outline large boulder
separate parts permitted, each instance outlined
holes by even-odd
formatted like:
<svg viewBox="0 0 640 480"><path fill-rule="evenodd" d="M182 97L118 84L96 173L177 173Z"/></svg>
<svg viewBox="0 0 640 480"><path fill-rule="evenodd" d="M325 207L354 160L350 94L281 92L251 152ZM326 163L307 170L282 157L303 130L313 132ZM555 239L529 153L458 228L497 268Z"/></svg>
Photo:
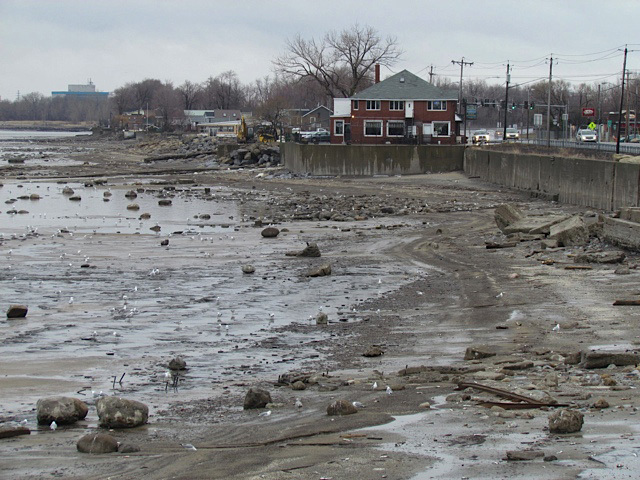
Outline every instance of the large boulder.
<svg viewBox="0 0 640 480"><path fill-rule="evenodd" d="M330 404L327 408L327 415L331 416L342 415L348 415L357 413L357 408L351 403L346 400L340 399Z"/></svg>
<svg viewBox="0 0 640 480"><path fill-rule="evenodd" d="M589 230L582 217L576 215L565 220L550 227L550 233L549 238L558 240L559 246L578 246L585 245L589 239Z"/></svg>
<svg viewBox="0 0 640 480"><path fill-rule="evenodd" d="M37 415L37 423L43 425L49 425L55 421L57 425L71 424L77 421L85 418L88 412L88 407L85 403L78 399L70 397L49 397L38 400L36 405Z"/></svg>
<svg viewBox="0 0 640 480"><path fill-rule="evenodd" d="M640 355L632 353L624 352L600 351L590 351L581 353L581 365L585 368L605 368L612 364L618 366L637 365L640 361Z"/></svg>
<svg viewBox="0 0 640 480"><path fill-rule="evenodd" d="M251 387L247 393L244 400L244 409L253 409L264 408L267 404L272 402L270 393L268 391L255 387Z"/></svg>
<svg viewBox="0 0 640 480"><path fill-rule="evenodd" d="M144 404L138 401L125 399L113 396L105 396L99 398L96 402L96 408L99 419L99 426L107 428L130 428L142 425L148 422L148 407Z"/></svg>
<svg viewBox="0 0 640 480"><path fill-rule="evenodd" d="M7 311L7 318L23 318L27 316L28 308L26 305L22 305L14 304L15 305L10 305L9 309Z"/></svg>
<svg viewBox="0 0 640 480"><path fill-rule="evenodd" d="M279 228L273 227L268 227L264 229L261 232L262 237L267 238L274 238L278 236L280 232Z"/></svg>
<svg viewBox="0 0 640 480"><path fill-rule="evenodd" d="M557 433L561 434L570 433L574 433L580 431L583 425L583 414L577 410L567 409L563 409L553 413L553 414L549 416L549 429L551 433Z"/></svg>
<svg viewBox="0 0 640 480"><path fill-rule="evenodd" d="M77 443L77 450L82 453L97 454L112 453L118 451L118 443L116 439L110 435L99 433L97 434L89 434L80 438Z"/></svg>

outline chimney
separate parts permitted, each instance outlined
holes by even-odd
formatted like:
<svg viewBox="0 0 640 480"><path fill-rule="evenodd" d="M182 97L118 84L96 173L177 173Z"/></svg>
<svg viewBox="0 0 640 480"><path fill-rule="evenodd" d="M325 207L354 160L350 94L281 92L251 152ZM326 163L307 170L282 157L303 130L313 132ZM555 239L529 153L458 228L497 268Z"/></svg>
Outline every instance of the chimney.
<svg viewBox="0 0 640 480"><path fill-rule="evenodd" d="M375 78L374 83L376 83L376 84L380 82L380 64L376 63L374 67L375 74Z"/></svg>

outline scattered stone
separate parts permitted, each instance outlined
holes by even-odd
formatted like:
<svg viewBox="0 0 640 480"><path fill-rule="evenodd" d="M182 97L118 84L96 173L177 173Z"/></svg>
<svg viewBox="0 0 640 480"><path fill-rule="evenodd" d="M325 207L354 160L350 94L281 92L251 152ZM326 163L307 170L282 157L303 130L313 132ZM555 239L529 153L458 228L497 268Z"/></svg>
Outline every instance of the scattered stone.
<svg viewBox="0 0 640 480"><path fill-rule="evenodd" d="M328 316L327 314L323 312L319 312L316 317L316 324L319 325L327 325L328 323Z"/></svg>
<svg viewBox="0 0 640 480"><path fill-rule="evenodd" d="M600 409L605 409L610 407L610 405L607 400L603 398L600 398L594 402L593 407L593 408Z"/></svg>
<svg viewBox="0 0 640 480"><path fill-rule="evenodd" d="M168 199L162 199L158 201L158 205L161 206L171 206L172 204L172 200Z"/></svg>
<svg viewBox="0 0 640 480"><path fill-rule="evenodd" d="M103 193L103 197L108 198L112 196L112 193L110 191L106 191L104 192Z"/></svg>
<svg viewBox="0 0 640 480"><path fill-rule="evenodd" d="M347 415L354 414L358 412L357 408L349 401L341 399L334 402L327 407L327 415L331 416L342 415Z"/></svg>
<svg viewBox="0 0 640 480"><path fill-rule="evenodd" d="M171 370L186 370L187 366L187 365L186 361L179 356L176 356L169 362L168 367Z"/></svg>
<svg viewBox="0 0 640 480"><path fill-rule="evenodd" d="M67 186L62 191L63 194L66 195L72 195L74 194L74 190L71 188Z"/></svg>
<svg viewBox="0 0 640 480"><path fill-rule="evenodd" d="M138 204L134 203L127 205L127 210L129 210L136 211L140 209L140 206Z"/></svg>
<svg viewBox="0 0 640 480"><path fill-rule="evenodd" d="M101 433L89 434L80 438L77 443L77 450L82 453L97 454L112 453L118 451L118 442L113 436Z"/></svg>
<svg viewBox="0 0 640 480"><path fill-rule="evenodd" d="M626 352L611 352L590 351L586 352L582 352L581 359L581 365L585 368L591 369L594 368L605 368L611 365L621 366L632 365L637 365L640 361L640 355Z"/></svg>
<svg viewBox="0 0 640 480"><path fill-rule="evenodd" d="M168 246L170 242L169 243L169 239L165 239L160 242L161 247L162 246Z"/></svg>
<svg viewBox="0 0 640 480"><path fill-rule="evenodd" d="M150 227L150 229L151 231L158 232L162 229L161 228L159 225L154 225L156 226Z"/></svg>
<svg viewBox="0 0 640 480"><path fill-rule="evenodd" d="M37 422L41 425L49 425L55 421L57 425L71 424L77 421L85 418L88 412L88 407L85 403L78 399L70 397L61 397L51 397L40 399L36 403L37 417Z"/></svg>
<svg viewBox="0 0 640 480"><path fill-rule="evenodd" d="M523 451L506 451L506 460L511 461L530 461L535 459L540 458L545 456L544 452L539 450L527 450Z"/></svg>
<svg viewBox="0 0 640 480"><path fill-rule="evenodd" d="M430 402L424 402L419 405L419 408L424 409L430 409L431 407L431 406Z"/></svg>
<svg viewBox="0 0 640 480"><path fill-rule="evenodd" d="M142 213L139 217L140 220L144 220L152 218L150 213Z"/></svg>
<svg viewBox="0 0 640 480"><path fill-rule="evenodd" d="M13 437L23 435L30 435L31 431L28 427L20 426L0 426L0 439Z"/></svg>
<svg viewBox="0 0 640 480"><path fill-rule="evenodd" d="M378 346L374 345L369 348L362 356L367 357L378 357L384 354L384 351Z"/></svg>
<svg viewBox="0 0 640 480"><path fill-rule="evenodd" d="M264 408L267 404L272 402L271 396L269 392L265 390L255 387L251 387L245 396L243 408L246 410L249 409L255 409Z"/></svg>
<svg viewBox="0 0 640 480"><path fill-rule="evenodd" d="M81 201L81 196L75 195L68 198L70 199L68 200L73 201Z"/></svg>
<svg viewBox="0 0 640 480"><path fill-rule="evenodd" d="M25 305L13 304L15 305L10 305L9 309L7 311L7 318L23 318L27 316L28 311L28 307Z"/></svg>
<svg viewBox="0 0 640 480"><path fill-rule="evenodd" d="M280 232L281 231L277 228L273 227L268 227L264 229L263 229L261 233L262 237L267 238L274 238L278 236Z"/></svg>
<svg viewBox="0 0 640 480"><path fill-rule="evenodd" d="M209 220L211 218L210 214L200 214L198 218L202 220Z"/></svg>
<svg viewBox="0 0 640 480"><path fill-rule="evenodd" d="M629 275L630 273L630 269L628 265L620 265L615 269L614 273L618 275Z"/></svg>
<svg viewBox="0 0 640 480"><path fill-rule="evenodd" d="M502 368L505 370L522 370L526 369L533 368L534 364L532 361L523 361L517 363L505 364Z"/></svg>
<svg viewBox="0 0 640 480"><path fill-rule="evenodd" d="M242 272L246 274L251 274L255 272L255 267L249 264L242 266Z"/></svg>
<svg viewBox="0 0 640 480"><path fill-rule="evenodd" d="M306 388L306 384L303 382L299 380L291 384L291 388L294 390L305 390Z"/></svg>
<svg viewBox="0 0 640 480"><path fill-rule="evenodd" d="M487 347L483 346L476 346L474 347L468 347L465 353L464 360L474 360L492 357L496 355L496 352L491 350Z"/></svg>
<svg viewBox="0 0 640 480"><path fill-rule="evenodd" d="M138 196L136 192L132 190L129 191L125 193L125 197L129 199L134 199Z"/></svg>
<svg viewBox="0 0 640 480"><path fill-rule="evenodd" d="M558 460L558 457L554 455L547 455L549 456L545 456L543 459L544 462L550 462Z"/></svg>
<svg viewBox="0 0 640 480"><path fill-rule="evenodd" d="M136 445L132 444L123 444L125 445L120 445L118 451L123 454L127 454L139 452L141 451L140 447Z"/></svg>
<svg viewBox="0 0 640 480"><path fill-rule="evenodd" d="M549 416L549 429L551 433L565 434L566 433L574 433L580 431L584 422L582 413L576 410L568 409L562 409L555 412Z"/></svg>
<svg viewBox="0 0 640 480"><path fill-rule="evenodd" d="M626 256L624 252L620 251L605 251L607 252L602 252L584 253L576 255L574 259L575 263L589 263L610 264L614 264L621 263L625 260Z"/></svg>
<svg viewBox="0 0 640 480"><path fill-rule="evenodd" d="M102 396L96 402L96 408L99 419L99 426L107 428L130 428L142 425L148 422L148 407L141 402L113 396Z"/></svg>
<svg viewBox="0 0 640 480"><path fill-rule="evenodd" d="M328 264L324 264L318 268L310 271L305 275L308 277L318 277L331 275L332 272L331 265Z"/></svg>

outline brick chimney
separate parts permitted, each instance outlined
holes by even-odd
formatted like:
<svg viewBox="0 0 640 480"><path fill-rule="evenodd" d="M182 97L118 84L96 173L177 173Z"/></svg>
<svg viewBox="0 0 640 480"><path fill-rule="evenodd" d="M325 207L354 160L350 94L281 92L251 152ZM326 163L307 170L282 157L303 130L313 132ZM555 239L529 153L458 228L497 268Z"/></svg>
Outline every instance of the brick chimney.
<svg viewBox="0 0 640 480"><path fill-rule="evenodd" d="M374 77L374 83L376 83L376 84L380 82L380 64L376 63L374 67L375 76Z"/></svg>

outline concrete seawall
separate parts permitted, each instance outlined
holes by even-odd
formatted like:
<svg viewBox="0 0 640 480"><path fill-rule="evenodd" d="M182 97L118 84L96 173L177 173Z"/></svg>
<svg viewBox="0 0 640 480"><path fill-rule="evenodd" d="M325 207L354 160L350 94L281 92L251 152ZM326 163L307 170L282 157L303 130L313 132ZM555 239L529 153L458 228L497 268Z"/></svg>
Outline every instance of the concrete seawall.
<svg viewBox="0 0 640 480"><path fill-rule="evenodd" d="M317 175L371 176L376 175L404 175L456 171L463 170L464 146L453 146L369 145L307 145L288 142L281 146L281 152L286 167L293 172Z"/></svg>
<svg viewBox="0 0 640 480"><path fill-rule="evenodd" d="M591 207L610 211L625 207L639 206L640 180L640 165L614 162L610 161L547 156L541 155L503 152L487 149L469 148L465 151L464 170L469 176L476 176L485 181L511 188L530 191L555 198L560 202Z"/></svg>

